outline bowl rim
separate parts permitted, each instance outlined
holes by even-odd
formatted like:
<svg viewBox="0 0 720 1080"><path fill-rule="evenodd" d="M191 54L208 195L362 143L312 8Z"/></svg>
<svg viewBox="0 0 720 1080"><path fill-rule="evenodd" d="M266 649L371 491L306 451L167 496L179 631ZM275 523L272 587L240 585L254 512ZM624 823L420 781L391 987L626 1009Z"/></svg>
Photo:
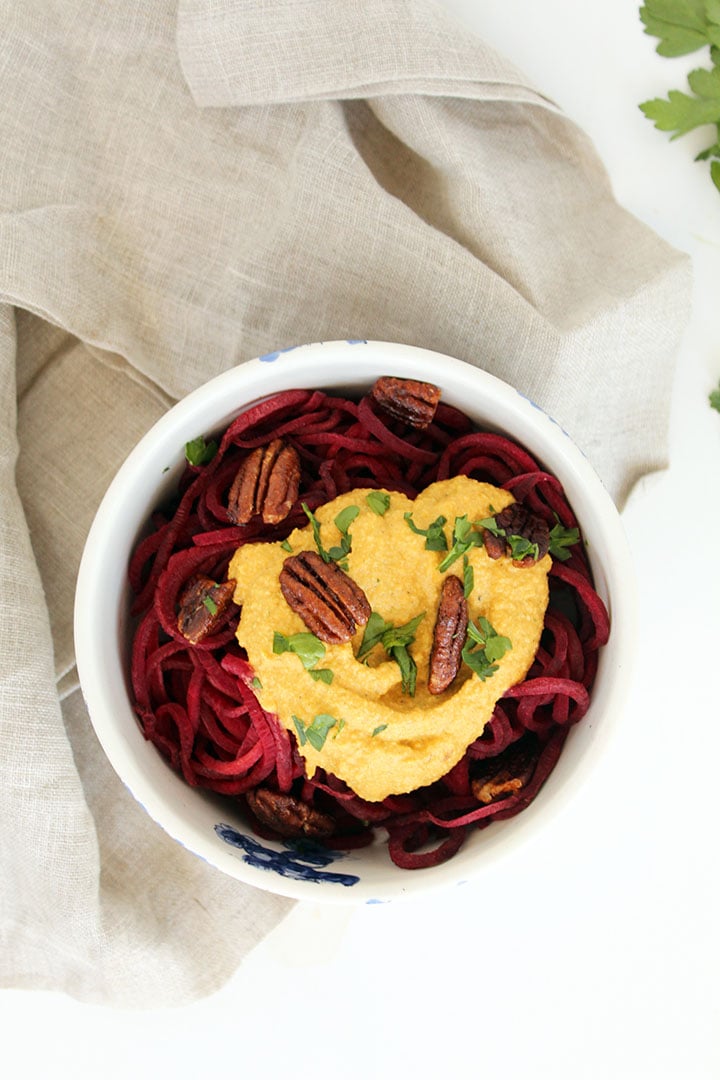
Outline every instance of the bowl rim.
<svg viewBox="0 0 720 1080"><path fill-rule="evenodd" d="M618 511L589 461L568 435L543 409L497 376L466 362L432 350L392 342L357 340L312 343L272 352L226 369L179 400L140 439L115 474L99 506L87 536L77 579L74 612L76 661L81 688L94 729L108 761L133 796L169 835L207 862L241 881L272 893L317 902L377 902L429 893L482 875L501 859L518 852L572 802L573 782L554 784L542 798L553 774L530 807L514 818L483 831L482 853L473 861L456 855L445 864L415 872L401 871L388 861L388 881L380 888L319 888L315 882L296 880L248 865L232 851L203 838L140 772L134 747L138 735L145 743L137 723L132 733L118 727L112 694L124 686L127 698L127 673L115 650L115 667L108 661L107 620L98 598L109 593L116 635L123 637L124 574L112 581L111 549L119 518L129 503L143 508L132 524L120 521L126 538L137 536L155 500L177 480L185 443L202 431L222 430L232 417L256 402L281 390L297 387L320 387L347 394L368 387L381 373L439 382L444 400L472 413L467 401L468 379L477 398L492 403L497 428L522 444L560 479L573 507L579 494L585 512L578 514L584 533L596 539L589 553L597 586L611 609L612 633L600 660L611 673L603 686L602 717L579 764L591 759L580 772L592 771L606 749L630 684L637 617L635 583L629 546ZM601 564L597 555L597 538L601 538L613 558ZM526 434L516 435L506 421L510 418L520 422Z"/></svg>

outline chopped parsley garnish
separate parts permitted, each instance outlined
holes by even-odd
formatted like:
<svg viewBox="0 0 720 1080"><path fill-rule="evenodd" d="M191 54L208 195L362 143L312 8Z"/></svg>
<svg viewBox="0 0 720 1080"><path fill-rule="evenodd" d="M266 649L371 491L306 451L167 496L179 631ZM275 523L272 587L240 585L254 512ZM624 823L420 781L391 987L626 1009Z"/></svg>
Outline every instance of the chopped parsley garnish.
<svg viewBox="0 0 720 1080"><path fill-rule="evenodd" d="M255 676L252 680L250 686L255 690L262 690L262 683L259 677Z"/></svg>
<svg viewBox="0 0 720 1080"><path fill-rule="evenodd" d="M291 553L293 552L293 548L288 539L286 539L280 544L281 548Z"/></svg>
<svg viewBox="0 0 720 1080"><path fill-rule="evenodd" d="M426 537L425 549L437 551L447 551L448 546L446 537L443 528L447 521L446 517L440 515L429 525L427 529L422 529L414 524L412 512L406 512L403 516L411 530L415 533Z"/></svg>
<svg viewBox="0 0 720 1080"><path fill-rule="evenodd" d="M216 603L212 597L208 594L203 597L203 604L207 610L212 616L216 615L218 611L218 607Z"/></svg>
<svg viewBox="0 0 720 1080"><path fill-rule="evenodd" d="M371 733L371 737L374 737L380 733L387 728L388 724L381 724L376 727Z"/></svg>
<svg viewBox="0 0 720 1080"><path fill-rule="evenodd" d="M185 456L189 464L196 466L202 466L208 464L216 454L218 447L217 441L212 440L208 443L203 436L200 436L186 443L185 448Z"/></svg>
<svg viewBox="0 0 720 1080"><path fill-rule="evenodd" d="M552 557L560 561L565 561L570 558L570 553L567 549L575 544L579 541L579 529L574 527L571 528L565 527L558 521L555 526L551 529L549 534L550 540L549 552Z"/></svg>
<svg viewBox="0 0 720 1080"><path fill-rule="evenodd" d="M319 554L325 563L333 561L338 562L342 569L347 570L347 555L351 549L351 537L349 531L349 527L360 512L359 507L355 506L348 506L338 514L333 521L341 534L340 544L327 549L323 546L320 530L320 522L304 501L302 507L312 527L314 540Z"/></svg>
<svg viewBox="0 0 720 1080"><path fill-rule="evenodd" d="M718 387L710 392L708 396L710 405L712 408L720 412L720 385Z"/></svg>
<svg viewBox="0 0 720 1080"><path fill-rule="evenodd" d="M509 547L511 559L520 561L527 557L537 560L539 556L539 549L538 545L519 534L508 533L507 529L498 526L496 518L492 516L475 523L480 529L485 529L492 534L505 540Z"/></svg>
<svg viewBox="0 0 720 1080"><path fill-rule="evenodd" d="M512 646L510 639L498 634L486 618L480 615L477 625L470 620L468 624L466 643L462 651L462 659L482 681L492 676L498 670L497 663Z"/></svg>
<svg viewBox="0 0 720 1080"><path fill-rule="evenodd" d="M398 665L401 675L402 692L411 696L415 694L417 670L416 664L408 649L415 639L415 633L420 623L425 616L425 611L407 623L397 627L383 619L377 612L372 612L367 623L357 656L358 661L364 659L376 645L380 644Z"/></svg>
<svg viewBox="0 0 720 1080"><path fill-rule="evenodd" d="M328 685L332 683L334 676L334 674L332 670L328 668L321 668L319 669L308 669L310 676L316 681L320 681Z"/></svg>
<svg viewBox="0 0 720 1080"><path fill-rule="evenodd" d="M297 655L307 670L314 668L318 662L324 658L326 650L324 644L313 634L309 632L301 632L288 636L276 631L273 638L273 653L279 655L288 651Z"/></svg>
<svg viewBox="0 0 720 1080"><path fill-rule="evenodd" d="M298 734L298 742L301 747L308 742L318 750L322 750L329 730L338 724L336 717L326 713L318 713L311 724L305 725L299 716L293 716L293 723Z"/></svg>
<svg viewBox="0 0 720 1080"><path fill-rule="evenodd" d="M467 555L463 555L463 586L464 596L467 600L469 598L474 588L474 570L470 563Z"/></svg>
<svg viewBox="0 0 720 1080"><path fill-rule="evenodd" d="M438 566L440 572L447 570L457 559L461 557L472 547L482 545L482 535L474 529L472 524L468 519L467 515L455 518L455 523L453 529L453 544L448 553Z"/></svg>
<svg viewBox="0 0 720 1080"><path fill-rule="evenodd" d="M383 516L389 508L390 504L390 495L382 491L371 491L366 496L366 502L369 508L378 516Z"/></svg>

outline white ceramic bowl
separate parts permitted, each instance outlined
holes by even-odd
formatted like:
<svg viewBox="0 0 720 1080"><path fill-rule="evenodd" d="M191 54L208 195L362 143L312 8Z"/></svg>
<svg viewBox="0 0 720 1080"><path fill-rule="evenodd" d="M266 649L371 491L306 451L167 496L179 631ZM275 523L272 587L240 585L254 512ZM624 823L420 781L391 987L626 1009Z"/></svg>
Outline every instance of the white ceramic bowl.
<svg viewBox="0 0 720 1080"><path fill-rule="evenodd" d="M552 418L514 389L478 368L444 355L404 345L362 341L317 343L272 353L230 369L187 396L158 421L135 448L117 474L99 508L87 540L77 584L75 615L76 654L81 685L93 725L108 758L125 785L158 824L188 849L235 878L264 890L318 902L376 902L456 884L489 872L500 856L519 851L570 802L593 769L612 733L629 677L634 638L634 584L627 544L615 506L586 459ZM589 712L571 732L558 763L534 802L516 817L470 833L461 850L445 864L413 872L392 865L383 843L318 861L293 854L284 843L259 839L230 801L189 787L141 734L128 692L129 591L124 572L131 552L151 510L173 489L184 466L184 444L199 434L222 430L238 412L272 393L295 387L320 387L350 394L367 390L378 376L387 374L433 382L441 387L443 400L464 410L482 428L503 432L520 442L560 479L583 528L597 588L609 608L612 628L609 642L602 650Z"/></svg>

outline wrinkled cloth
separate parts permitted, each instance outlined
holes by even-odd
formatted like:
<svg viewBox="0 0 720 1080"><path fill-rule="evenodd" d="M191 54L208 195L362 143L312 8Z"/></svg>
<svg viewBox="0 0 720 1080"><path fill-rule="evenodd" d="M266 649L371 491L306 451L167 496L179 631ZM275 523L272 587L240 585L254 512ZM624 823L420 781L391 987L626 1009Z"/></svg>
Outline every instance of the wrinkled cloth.
<svg viewBox="0 0 720 1080"><path fill-rule="evenodd" d="M507 380L550 412L575 438L620 504L638 477L664 465L672 365L689 306L689 262L617 205L594 149L582 132L510 65L427 0L284 0L154 0L1 0L0 117L3 151L0 157L0 732L0 986L60 989L83 1000L137 1006L181 1004L214 990L288 910L291 902L234 882L172 842L134 802L103 758L77 688L72 639L73 590L85 535L108 482L138 438L174 401L216 373L272 349L315 340L370 338L416 344L464 359Z"/></svg>

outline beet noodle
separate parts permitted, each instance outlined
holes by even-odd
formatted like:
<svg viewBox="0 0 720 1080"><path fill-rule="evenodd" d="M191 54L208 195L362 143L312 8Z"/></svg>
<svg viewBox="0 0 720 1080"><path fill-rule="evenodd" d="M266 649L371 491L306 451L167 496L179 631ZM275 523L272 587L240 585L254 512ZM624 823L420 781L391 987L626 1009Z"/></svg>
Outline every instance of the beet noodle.
<svg viewBox="0 0 720 1080"><path fill-rule="evenodd" d="M333 818L337 830L325 843L336 850L371 844L379 827L387 832L389 856L398 867L414 869L440 864L460 850L468 831L517 814L532 801L557 761L570 727L587 713L599 648L609 639L609 616L594 587L583 542L571 546L567 562L552 561L550 596L541 643L527 678L504 693L485 729L446 776L430 786L372 804L360 798L340 780L319 770L308 778L293 736L261 706L252 689L253 671L235 638L239 610L231 604L221 628L194 646L177 629L178 598L189 580L200 573L222 582L232 553L243 543L280 540L307 521L300 502L314 508L355 487L384 488L414 497L432 482L461 474L505 488L549 524L578 525L557 478L547 473L522 447L501 435L476 431L465 414L441 402L432 425L421 433L378 413L369 395L356 402L300 388L276 394L239 415L223 433L217 453L205 467L187 465L174 504L154 514L130 561L129 576L137 621L132 653L131 678L135 709L144 734L189 784L237 799L260 785L298 798ZM246 454L280 436L297 449L302 471L299 499L287 518L275 527L252 521L246 527L230 524L225 507L233 477ZM519 752L530 765L525 785L484 805L473 793L473 781L493 776ZM273 832L252 820L258 834L275 839Z"/></svg>

